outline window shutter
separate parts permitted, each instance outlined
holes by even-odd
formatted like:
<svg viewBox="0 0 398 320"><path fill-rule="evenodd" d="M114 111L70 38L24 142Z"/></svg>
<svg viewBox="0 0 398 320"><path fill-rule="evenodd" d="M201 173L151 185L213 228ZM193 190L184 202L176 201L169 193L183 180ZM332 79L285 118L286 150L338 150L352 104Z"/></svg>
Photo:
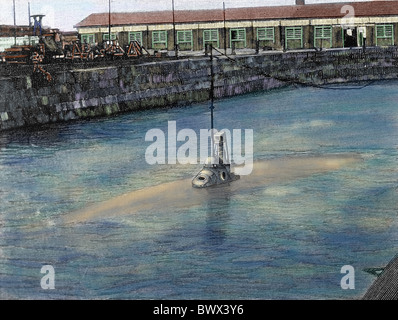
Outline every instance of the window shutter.
<svg viewBox="0 0 398 320"><path fill-rule="evenodd" d="M385 28L385 37L389 37L389 38L393 36L393 30L392 25L388 25L384 26Z"/></svg>
<svg viewBox="0 0 398 320"><path fill-rule="evenodd" d="M294 40L298 40L302 38L302 28L300 27L291 27L286 29L286 38L289 39Z"/></svg>
<svg viewBox="0 0 398 320"><path fill-rule="evenodd" d="M138 43L142 44L142 32L130 32L130 41L137 41Z"/></svg>
<svg viewBox="0 0 398 320"><path fill-rule="evenodd" d="M272 40L273 42L274 38L274 28L266 28L266 36L265 34L266 40Z"/></svg>
<svg viewBox="0 0 398 320"><path fill-rule="evenodd" d="M157 32L153 32L153 42L155 43L159 42L159 33Z"/></svg>
<svg viewBox="0 0 398 320"><path fill-rule="evenodd" d="M324 27L323 30L323 37L326 38L331 38L332 32L332 31L331 27Z"/></svg>
<svg viewBox="0 0 398 320"><path fill-rule="evenodd" d="M286 35L287 39L294 39L294 29L292 28L290 28L286 30Z"/></svg>
<svg viewBox="0 0 398 320"><path fill-rule="evenodd" d="M264 28L259 28L258 31L258 40L265 40L266 38L266 29Z"/></svg>
<svg viewBox="0 0 398 320"><path fill-rule="evenodd" d="M238 40L244 40L245 38L245 31L244 29L240 29L238 32Z"/></svg>
<svg viewBox="0 0 398 320"><path fill-rule="evenodd" d="M178 31L177 34L177 42L180 43L192 43L192 31L190 30L186 30L188 31Z"/></svg>
<svg viewBox="0 0 398 320"><path fill-rule="evenodd" d="M210 35L211 33L211 41L218 41L218 31L216 30L211 30Z"/></svg>
<svg viewBox="0 0 398 320"><path fill-rule="evenodd" d="M185 38L184 40L185 36L184 38L184 32L182 31L178 31L177 34L177 39L178 43L180 43L184 42Z"/></svg>
<svg viewBox="0 0 398 320"><path fill-rule="evenodd" d="M166 38L166 31L154 31L153 34L153 42L156 43L166 43L167 39Z"/></svg>
<svg viewBox="0 0 398 320"><path fill-rule="evenodd" d="M205 30L203 34L204 42L206 42L210 41L210 34L211 34L209 30Z"/></svg>
<svg viewBox="0 0 398 320"><path fill-rule="evenodd" d="M246 30L244 29L235 29L231 30L231 37L233 41L244 41L246 36Z"/></svg>
<svg viewBox="0 0 398 320"><path fill-rule="evenodd" d="M300 39L301 37L301 28L295 28L294 31L294 35L295 39Z"/></svg>
<svg viewBox="0 0 398 320"><path fill-rule="evenodd" d="M167 41L167 35L166 31L163 31L161 34L161 41L164 43L168 42Z"/></svg>
<svg viewBox="0 0 398 320"><path fill-rule="evenodd" d="M192 41L192 31L186 31L185 34L185 41L191 43Z"/></svg>
<svg viewBox="0 0 398 320"><path fill-rule="evenodd" d="M274 41L274 28L272 27L268 27L266 28L258 28L257 34L258 38L258 40L269 40Z"/></svg>
<svg viewBox="0 0 398 320"><path fill-rule="evenodd" d="M392 38L393 36L393 26L391 25L378 25L376 28L376 34L377 38Z"/></svg>
<svg viewBox="0 0 398 320"><path fill-rule="evenodd" d="M377 25L376 31L377 37L380 37L378 38L384 37L384 26L379 25L378 27Z"/></svg>
<svg viewBox="0 0 398 320"><path fill-rule="evenodd" d="M315 38L320 39L330 39L332 34L332 30L330 26L323 26L321 27L316 27L315 30Z"/></svg>

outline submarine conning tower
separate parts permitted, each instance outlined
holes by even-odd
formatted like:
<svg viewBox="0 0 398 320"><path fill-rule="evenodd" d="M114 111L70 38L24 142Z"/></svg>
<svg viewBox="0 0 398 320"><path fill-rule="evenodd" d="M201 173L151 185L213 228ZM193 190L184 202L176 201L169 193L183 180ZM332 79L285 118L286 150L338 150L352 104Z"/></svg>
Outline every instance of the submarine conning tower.
<svg viewBox="0 0 398 320"><path fill-rule="evenodd" d="M240 178L240 176L235 174L231 171L231 167L228 156L228 152L225 132L219 132L214 135L214 144L212 147L214 151L212 157L208 158L204 166L192 180L192 186L196 188L204 188L223 184L227 184Z"/></svg>

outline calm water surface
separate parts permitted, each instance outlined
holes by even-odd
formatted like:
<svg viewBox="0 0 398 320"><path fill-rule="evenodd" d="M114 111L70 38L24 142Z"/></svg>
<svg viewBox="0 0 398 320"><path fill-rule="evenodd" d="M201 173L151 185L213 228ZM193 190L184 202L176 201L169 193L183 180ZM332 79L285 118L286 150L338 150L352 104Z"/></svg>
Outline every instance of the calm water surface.
<svg viewBox="0 0 398 320"><path fill-rule="evenodd" d="M133 113L107 119L48 126L39 131L20 131L0 135L0 298L9 299L359 299L374 280L363 268L384 266L398 252L398 82L379 82L360 90L327 90L312 88L291 88L216 101L216 128L254 129L254 158L260 160L302 156L357 153L364 159L354 165L297 179L288 179L252 189L245 193L224 196L195 207L165 207L159 202L158 210L74 224L63 224L61 219L73 211L148 186L193 176L201 165L148 165L145 161L145 150L151 144L144 141L148 129L159 128L167 132L167 121L177 121L177 129L192 128L197 132L209 126L208 103L181 108ZM40 285L42 266L48 264L55 267L55 290L43 290ZM342 290L340 268L351 264L355 270L355 290Z"/></svg>

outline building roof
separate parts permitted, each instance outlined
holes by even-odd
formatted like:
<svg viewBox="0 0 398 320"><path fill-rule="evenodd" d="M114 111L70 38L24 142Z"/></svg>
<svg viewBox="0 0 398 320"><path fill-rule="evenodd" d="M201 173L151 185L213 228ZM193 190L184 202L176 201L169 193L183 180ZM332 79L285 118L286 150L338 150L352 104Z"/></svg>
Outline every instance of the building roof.
<svg viewBox="0 0 398 320"><path fill-rule="evenodd" d="M225 21L234 21L303 18L343 18L348 12L345 11L341 12L343 5L351 5L354 9L355 17L376 16L385 16L398 15L398 0L388 0L386 1L373 1L338 3L331 3L275 6L238 8L230 8L225 10ZM151 11L153 12L115 13L111 13L111 26L121 25L148 24L160 24L173 23L173 11ZM213 10L176 10L174 13L174 23L217 22L224 21L224 11L221 9ZM93 13L76 25L75 28L89 27L108 26L109 22L109 13Z"/></svg>

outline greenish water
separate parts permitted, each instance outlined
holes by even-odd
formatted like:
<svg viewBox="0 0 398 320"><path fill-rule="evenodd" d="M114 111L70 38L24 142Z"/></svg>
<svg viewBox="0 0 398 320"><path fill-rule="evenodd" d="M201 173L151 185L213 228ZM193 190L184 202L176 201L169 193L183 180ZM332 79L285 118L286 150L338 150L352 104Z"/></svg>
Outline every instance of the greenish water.
<svg viewBox="0 0 398 320"><path fill-rule="evenodd" d="M20 131L0 135L0 298L7 299L310 299L359 299L375 278L364 272L363 268L384 266L397 253L398 197L398 82L378 82L361 90L326 90L311 88L292 88L216 101L216 128L254 129L254 159L262 160L302 156L356 153L364 159L354 165L337 170L269 183L240 194L227 195L195 207L163 206L159 202L157 210L70 225L60 222L70 212L147 186L193 176L201 166L195 165L147 165L144 152L150 143L145 142L145 133L152 128L167 130L168 121L177 121L177 129L190 128L198 132L209 127L208 104L199 104L184 108L139 112L93 121L49 126L36 131ZM48 264L55 267L55 290L43 290L40 285L42 266ZM355 289L342 290L340 268L351 264L355 270Z"/></svg>

